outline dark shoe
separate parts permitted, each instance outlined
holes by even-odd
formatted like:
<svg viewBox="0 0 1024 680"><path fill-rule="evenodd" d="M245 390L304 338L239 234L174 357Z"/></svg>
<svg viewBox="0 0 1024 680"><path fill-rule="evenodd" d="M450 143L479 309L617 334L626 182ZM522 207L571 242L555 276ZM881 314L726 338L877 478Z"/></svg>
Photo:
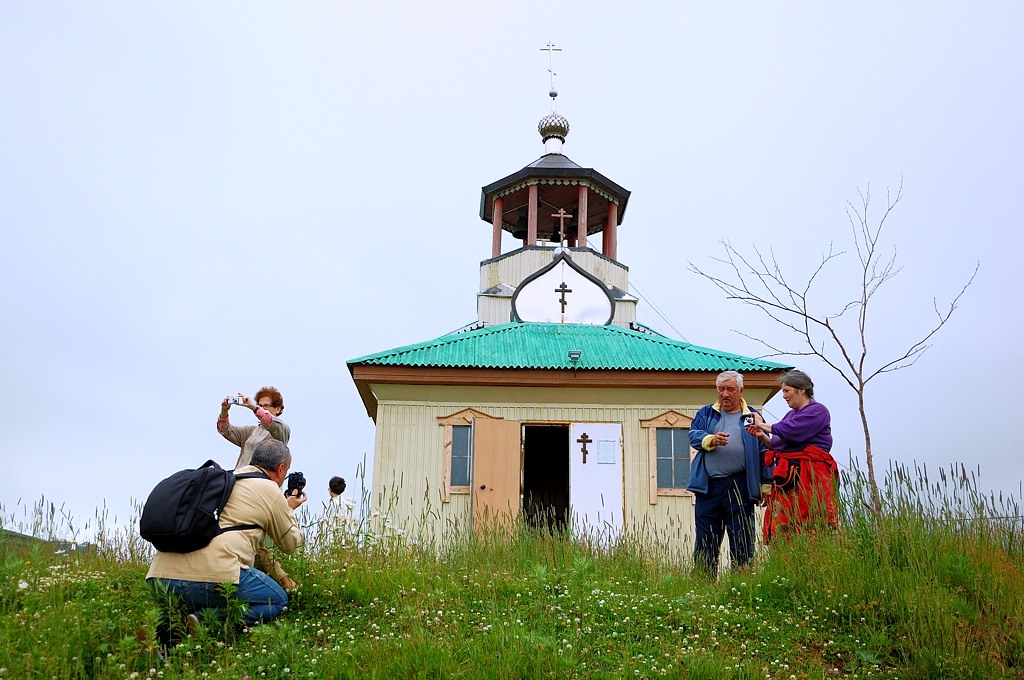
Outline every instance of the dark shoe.
<svg viewBox="0 0 1024 680"><path fill-rule="evenodd" d="M158 644L158 640L154 638L151 627L144 625L137 629L135 636L138 641L142 644L147 652L156 655L162 661L164 658L162 644ZM158 629L157 637L161 636Z"/></svg>
<svg viewBox="0 0 1024 680"><path fill-rule="evenodd" d="M135 635L136 639L146 647L148 648L155 645L154 637L149 626L143 625L136 630Z"/></svg>
<svg viewBox="0 0 1024 680"><path fill-rule="evenodd" d="M186 624L187 634L191 637L198 636L199 630L199 620L195 614L189 614L186 618Z"/></svg>

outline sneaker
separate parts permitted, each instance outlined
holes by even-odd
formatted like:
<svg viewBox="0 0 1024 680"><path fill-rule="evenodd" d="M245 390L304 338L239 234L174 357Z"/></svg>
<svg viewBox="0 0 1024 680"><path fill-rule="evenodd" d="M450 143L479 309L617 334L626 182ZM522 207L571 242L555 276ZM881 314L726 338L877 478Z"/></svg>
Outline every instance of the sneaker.
<svg viewBox="0 0 1024 680"><path fill-rule="evenodd" d="M191 637L198 636L199 630L199 620L195 614L189 614L186 618L186 624L187 634Z"/></svg>

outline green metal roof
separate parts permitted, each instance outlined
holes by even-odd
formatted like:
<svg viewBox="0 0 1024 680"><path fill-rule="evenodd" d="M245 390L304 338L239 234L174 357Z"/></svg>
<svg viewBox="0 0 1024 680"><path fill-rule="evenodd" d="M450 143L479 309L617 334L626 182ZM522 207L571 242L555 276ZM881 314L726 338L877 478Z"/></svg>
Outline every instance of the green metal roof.
<svg viewBox="0 0 1024 680"><path fill-rule="evenodd" d="M565 369L716 372L727 370L754 371L773 371L789 368L788 365L756 359L702 347L661 336L612 326L542 323L510 323L454 334L349 360L347 365L500 369ZM574 365L568 359L568 350L580 350L580 360Z"/></svg>

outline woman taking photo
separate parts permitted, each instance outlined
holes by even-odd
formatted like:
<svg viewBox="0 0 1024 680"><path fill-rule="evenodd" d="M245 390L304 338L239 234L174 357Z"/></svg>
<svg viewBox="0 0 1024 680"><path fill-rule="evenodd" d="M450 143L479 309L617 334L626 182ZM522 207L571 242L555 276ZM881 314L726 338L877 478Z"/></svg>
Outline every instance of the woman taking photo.
<svg viewBox="0 0 1024 680"><path fill-rule="evenodd" d="M765 465L774 465L772 492L768 498L764 527L764 537L767 544L774 535L802 531L808 526L838 526L838 507L836 501L838 481L838 468L830 452L833 442L828 408L814 400L813 382L804 371L791 370L780 378L783 396L791 410L777 423L770 426L756 413L754 423L747 427L748 432L763 441L769 448L765 455Z"/></svg>
<svg viewBox="0 0 1024 680"><path fill-rule="evenodd" d="M222 401L220 414L217 421L217 430L226 439L241 448L235 465L235 469L248 465L256 445L265 439L272 438L287 444L290 438L290 428L279 418L284 409L283 397L277 389L271 386L260 388L253 400L239 392L236 397L227 397ZM227 415L232 404L252 411L258 421L256 425L239 426L231 424Z"/></svg>

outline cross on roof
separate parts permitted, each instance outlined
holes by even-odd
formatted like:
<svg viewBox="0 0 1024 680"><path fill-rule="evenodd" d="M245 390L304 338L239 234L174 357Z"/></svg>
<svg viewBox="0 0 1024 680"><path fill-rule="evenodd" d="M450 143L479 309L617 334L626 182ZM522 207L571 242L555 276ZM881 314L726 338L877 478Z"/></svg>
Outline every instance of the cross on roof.
<svg viewBox="0 0 1024 680"><path fill-rule="evenodd" d="M549 55L549 66L548 70L550 74L550 90L549 95L552 99L552 110L554 110L554 101L557 96L557 91L554 85L554 77L556 74L553 68L553 52L557 51L561 51L561 48L557 48L553 42L549 41L545 47L539 48L543 51L548 51Z"/></svg>
<svg viewBox="0 0 1024 680"><path fill-rule="evenodd" d="M559 208L558 212L551 215L552 217L559 218L559 227L560 245L565 239L564 224L565 218L571 218L574 216L566 212L563 208Z"/></svg>

